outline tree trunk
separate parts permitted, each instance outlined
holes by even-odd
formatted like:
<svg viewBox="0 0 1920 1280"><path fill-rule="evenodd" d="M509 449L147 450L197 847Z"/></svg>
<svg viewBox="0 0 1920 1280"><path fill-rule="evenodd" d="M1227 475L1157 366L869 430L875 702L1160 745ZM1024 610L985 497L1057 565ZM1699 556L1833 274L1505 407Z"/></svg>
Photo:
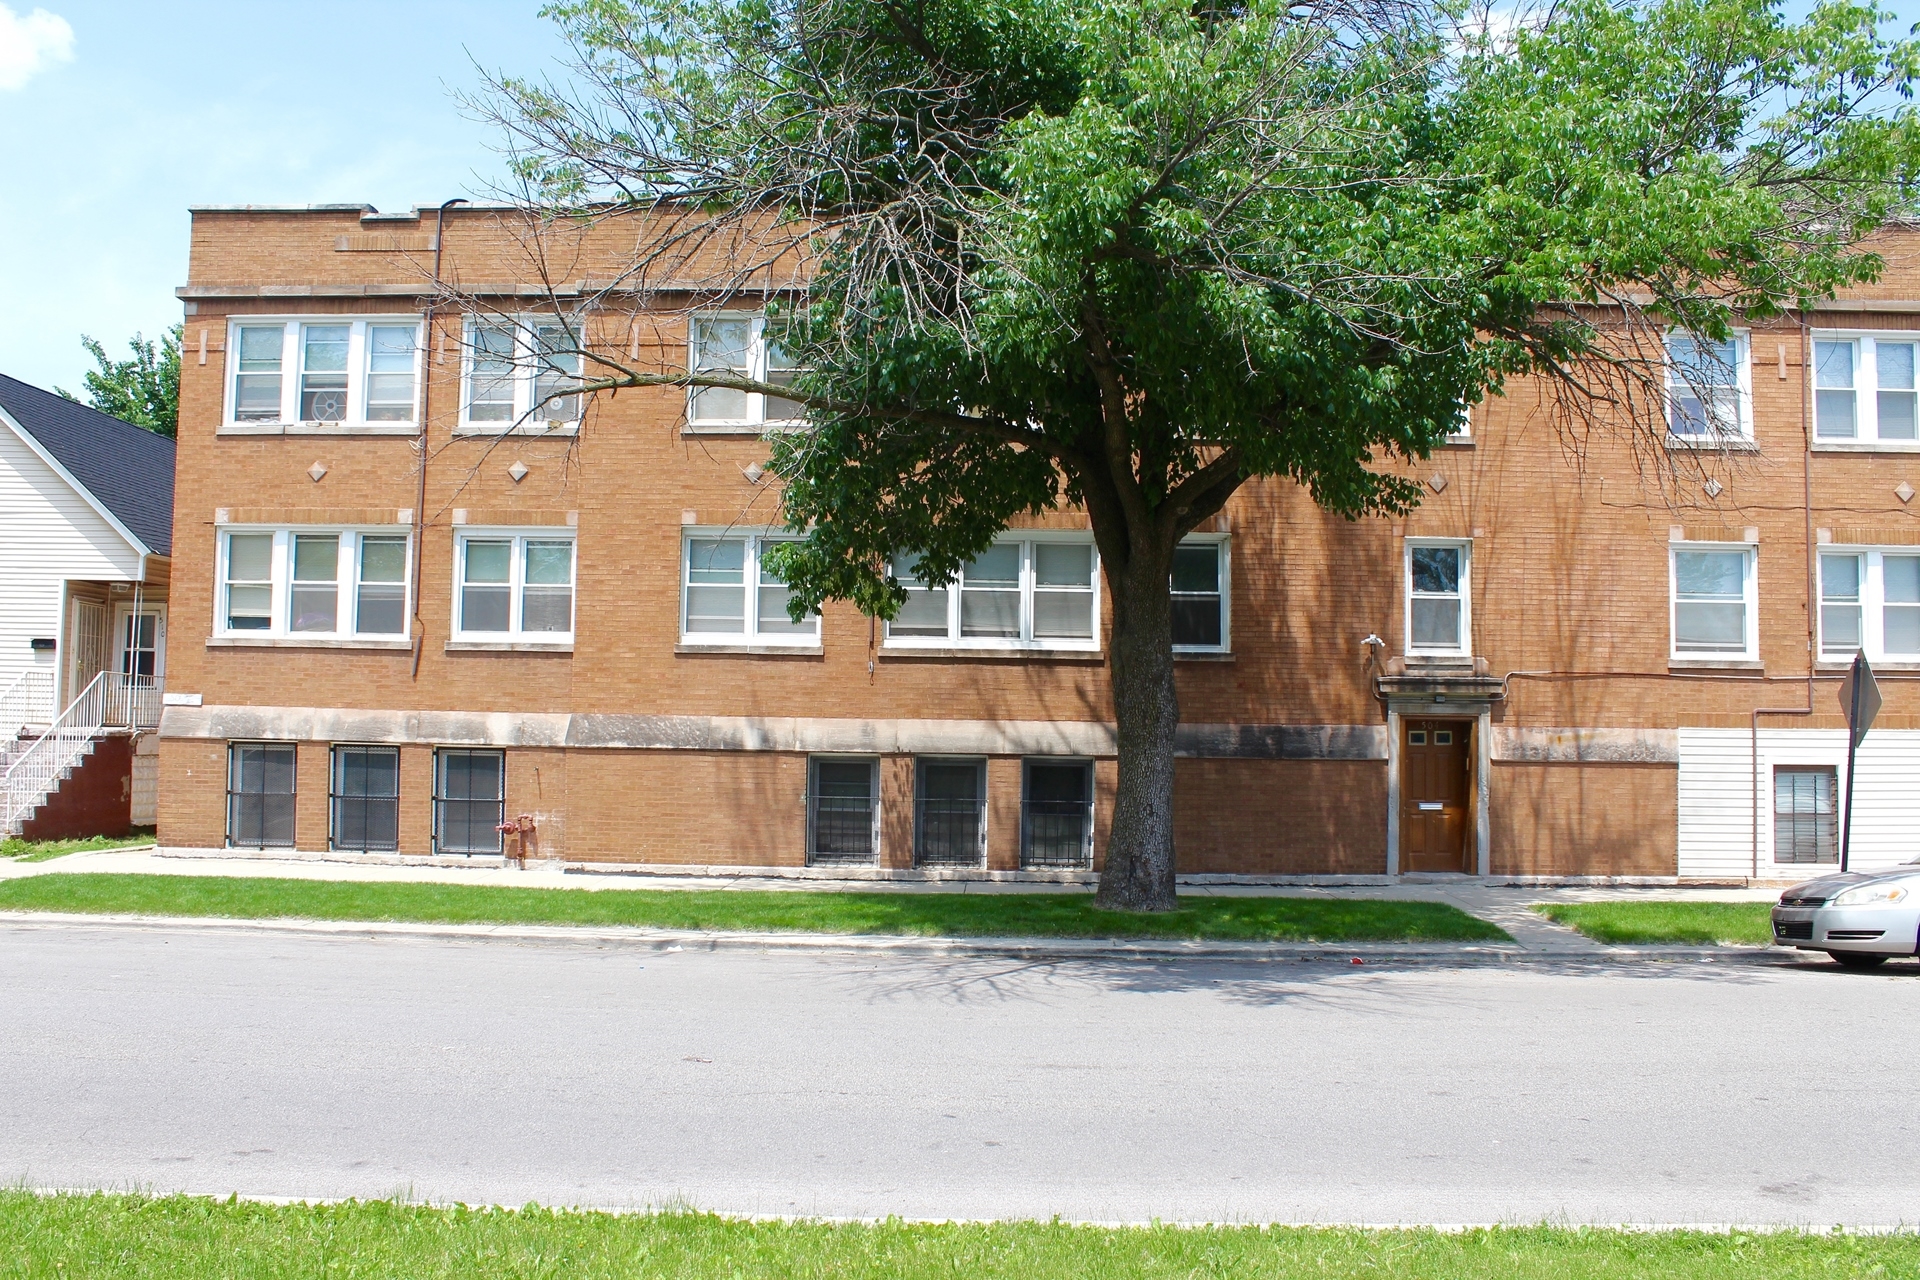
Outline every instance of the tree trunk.
<svg viewBox="0 0 1920 1280"><path fill-rule="evenodd" d="M1172 653L1170 575L1171 548L1163 553L1135 553L1123 570L1107 574L1113 605L1110 670L1118 736L1118 780L1110 835L1096 900L1102 907L1136 911L1170 910L1176 906L1173 817L1175 735L1179 719Z"/></svg>

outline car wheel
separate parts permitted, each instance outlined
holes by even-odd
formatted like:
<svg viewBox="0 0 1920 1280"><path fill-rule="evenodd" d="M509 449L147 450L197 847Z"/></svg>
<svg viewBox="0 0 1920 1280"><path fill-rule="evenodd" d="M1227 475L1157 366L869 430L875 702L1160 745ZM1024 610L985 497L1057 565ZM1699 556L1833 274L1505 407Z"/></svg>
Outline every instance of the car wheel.
<svg viewBox="0 0 1920 1280"><path fill-rule="evenodd" d="M1862 971L1874 969L1885 963L1890 958L1883 954L1829 951L1829 955L1837 963L1843 967L1851 970Z"/></svg>

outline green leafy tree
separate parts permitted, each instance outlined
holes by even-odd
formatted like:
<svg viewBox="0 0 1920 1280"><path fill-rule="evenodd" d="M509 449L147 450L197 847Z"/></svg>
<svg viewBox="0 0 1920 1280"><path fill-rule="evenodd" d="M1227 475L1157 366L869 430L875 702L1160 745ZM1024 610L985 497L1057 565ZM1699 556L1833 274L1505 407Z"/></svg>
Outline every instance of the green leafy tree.
<svg viewBox="0 0 1920 1280"><path fill-rule="evenodd" d="M130 341L131 358L113 361L99 341L83 334L82 343L99 367L84 374L86 401L92 408L172 439L177 433L182 327L177 325L164 332L157 344L137 333ZM62 388L56 388L59 394L75 401L80 398Z"/></svg>
<svg viewBox="0 0 1920 1280"><path fill-rule="evenodd" d="M1178 711L1171 646L1170 566L1176 545L1254 478L1287 478L1344 517L1407 510L1420 492L1393 464L1426 456L1455 426L1459 409L1528 374L1552 389L1565 426L1635 434L1664 460L1665 336L1673 328L1705 340L1875 276L1881 262L1861 241L1910 200L1920 137L1909 95L1920 57L1872 4L1825 2L1797 22L1768 0L1572 0L1500 19L1398 0L568 0L550 5L578 55L567 87L501 78L483 100L514 138L522 198L554 236L637 211L650 220L617 285L667 306L699 277L702 307L772 292L800 375L791 389L719 369L687 372L580 343L588 388L715 385L802 400L808 425L770 437L786 522L807 535L782 562L797 611L837 597L889 618L905 599L888 566L946 583L1016 517L1070 502L1086 510L1108 585L1119 784L1099 895L1111 907L1158 910L1174 903L1173 764Z"/></svg>

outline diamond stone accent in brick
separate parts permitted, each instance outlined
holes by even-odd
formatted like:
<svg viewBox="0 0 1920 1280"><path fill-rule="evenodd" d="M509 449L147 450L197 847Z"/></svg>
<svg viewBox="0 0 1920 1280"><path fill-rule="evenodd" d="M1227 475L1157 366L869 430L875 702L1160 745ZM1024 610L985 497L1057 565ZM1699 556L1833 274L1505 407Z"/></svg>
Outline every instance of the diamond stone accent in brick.
<svg viewBox="0 0 1920 1280"><path fill-rule="evenodd" d="M507 470L509 475L517 485L531 471L523 462L516 460Z"/></svg>
<svg viewBox="0 0 1920 1280"><path fill-rule="evenodd" d="M1709 498L1717 498L1723 490L1723 486L1715 479L1711 478L1705 482L1704 489Z"/></svg>
<svg viewBox="0 0 1920 1280"><path fill-rule="evenodd" d="M1916 492L1912 486L1903 480L1894 490L1895 494L1903 504L1910 503Z"/></svg>
<svg viewBox="0 0 1920 1280"><path fill-rule="evenodd" d="M1436 494L1442 492L1447 488L1449 481L1444 474L1436 473L1428 479L1427 483Z"/></svg>
<svg viewBox="0 0 1920 1280"><path fill-rule="evenodd" d="M313 482L318 483L328 472L328 468L318 460L307 469L307 473Z"/></svg>

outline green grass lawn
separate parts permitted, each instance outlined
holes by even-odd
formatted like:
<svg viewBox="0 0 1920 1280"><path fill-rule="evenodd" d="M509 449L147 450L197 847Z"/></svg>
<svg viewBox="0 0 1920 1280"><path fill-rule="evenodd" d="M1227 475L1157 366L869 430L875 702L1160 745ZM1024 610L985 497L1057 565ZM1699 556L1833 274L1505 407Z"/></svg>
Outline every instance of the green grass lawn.
<svg viewBox="0 0 1920 1280"><path fill-rule="evenodd" d="M897 1280L1006 1277L1028 1280L1260 1277L1293 1280L1601 1280L1769 1280L1914 1275L1920 1267L1920 1236L1658 1232L1528 1227L1458 1232L1272 1228L1104 1228L1045 1223L961 1224L746 1222L693 1213L611 1215L554 1211L441 1209L378 1201L316 1206L110 1195L38 1195L0 1191L0 1274L23 1277L362 1277L627 1277Z"/></svg>
<svg viewBox="0 0 1920 1280"><path fill-rule="evenodd" d="M12 837L0 839L0 856L22 862L39 862L73 853L151 844L155 834L153 828L140 828L126 836L116 837L104 836L73 840L40 841L34 842Z"/></svg>
<svg viewBox="0 0 1920 1280"><path fill-rule="evenodd" d="M1572 927L1590 938L1609 944L1732 945L1765 945L1771 941L1770 902L1598 902L1574 904L1545 904L1534 907L1552 921Z"/></svg>
<svg viewBox="0 0 1920 1280"><path fill-rule="evenodd" d="M1293 942L1506 940L1505 931L1445 904L1273 897L1189 898L1174 912L1139 915L1098 910L1088 894L1003 894L543 889L403 883L336 882L262 878L56 873L0 882L0 909L186 916L655 927L682 930L792 931L925 936L1023 936L1179 939L1230 939Z"/></svg>

